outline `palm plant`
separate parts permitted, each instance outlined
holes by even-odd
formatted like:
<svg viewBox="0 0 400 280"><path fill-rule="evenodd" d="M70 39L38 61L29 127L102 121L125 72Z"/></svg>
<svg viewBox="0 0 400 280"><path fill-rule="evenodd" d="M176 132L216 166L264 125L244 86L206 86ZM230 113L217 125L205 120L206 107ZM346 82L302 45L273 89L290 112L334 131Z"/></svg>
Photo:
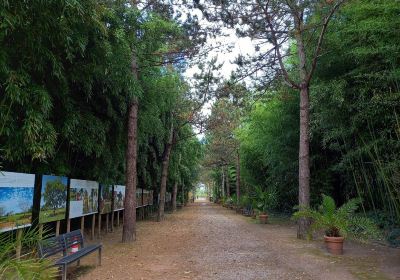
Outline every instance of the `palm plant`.
<svg viewBox="0 0 400 280"><path fill-rule="evenodd" d="M361 198L355 198L350 200L337 209L334 199L331 197L326 195L322 195L323 199L321 204L318 210L310 209L303 209L298 211L293 214L293 219L298 219L303 217L307 218L311 218L312 222L309 232L309 234L318 230L324 230L327 237L346 237L351 234L353 238L361 240L372 237L375 238L379 236L379 230L372 220L362 216L354 214L358 208L361 202Z"/></svg>
<svg viewBox="0 0 400 280"><path fill-rule="evenodd" d="M268 210L272 209L272 208L276 207L278 201L277 200L277 193L275 189L271 188L270 188L265 191L259 186L256 186L255 191L254 203L253 206L261 213L262 213L266 214Z"/></svg>
<svg viewBox="0 0 400 280"><path fill-rule="evenodd" d="M6 234L0 235L0 279L15 280L33 279L42 280L54 279L57 274L57 270L52 265L51 261L47 259L41 259L36 256L34 248L35 248L37 243L41 238L37 230L33 229L24 230L20 237L15 238L11 235ZM21 257L17 257L16 252L17 247L21 247L27 249L27 253Z"/></svg>

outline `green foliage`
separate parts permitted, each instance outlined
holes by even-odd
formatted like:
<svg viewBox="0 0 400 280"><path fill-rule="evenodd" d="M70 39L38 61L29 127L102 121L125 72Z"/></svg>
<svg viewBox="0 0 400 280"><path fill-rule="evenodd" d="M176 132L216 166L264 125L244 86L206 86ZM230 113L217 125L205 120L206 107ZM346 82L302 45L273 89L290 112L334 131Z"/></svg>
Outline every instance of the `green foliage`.
<svg viewBox="0 0 400 280"><path fill-rule="evenodd" d="M298 115L298 96L293 93L278 92L272 94L270 98L255 103L249 115L238 133L241 143L240 152L241 156L242 176L243 180L249 184L249 191L252 192L256 186L273 186L277 192L278 208L283 209L291 209L297 200L297 185L298 165L297 161L298 153Z"/></svg>
<svg viewBox="0 0 400 280"><path fill-rule="evenodd" d="M51 259L40 259L35 254L34 248L36 248L38 242L41 238L38 233L38 230L32 228L27 230L23 230L20 240L19 240L11 235L4 234L0 235L0 279L14 280L35 279L42 280L55 279L57 275L57 268L53 267ZM16 249L20 243L24 253L28 255L20 258L21 259L16 258Z"/></svg>
<svg viewBox="0 0 400 280"><path fill-rule="evenodd" d="M239 204L242 208L249 207L247 206L251 205L251 201L250 197L246 194L244 194L240 196L240 199Z"/></svg>
<svg viewBox="0 0 400 280"><path fill-rule="evenodd" d="M66 191L66 186L60 181L62 180L56 180L54 181L50 181L46 183L45 191L43 195L46 208L51 209L55 212L55 210L59 208L63 205L65 205L67 192Z"/></svg>
<svg viewBox="0 0 400 280"><path fill-rule="evenodd" d="M260 186L256 186L255 189L255 196L253 197L254 203L254 208L258 210L261 213L266 213L270 210L276 207L278 202L277 197L277 191L273 188L268 188L267 190L263 190Z"/></svg>
<svg viewBox="0 0 400 280"><path fill-rule="evenodd" d="M349 235L356 239L362 240L375 238L379 238L379 232L377 227L372 220L364 216L355 215L356 210L358 209L361 202L360 198L351 199L340 207L338 209L332 197L324 195L322 197L322 203L318 210L308 209L301 209L293 214L293 219L306 218L312 218L312 224L310 228L310 233L319 230L324 230L326 235L332 237L340 237L338 236L346 237Z"/></svg>

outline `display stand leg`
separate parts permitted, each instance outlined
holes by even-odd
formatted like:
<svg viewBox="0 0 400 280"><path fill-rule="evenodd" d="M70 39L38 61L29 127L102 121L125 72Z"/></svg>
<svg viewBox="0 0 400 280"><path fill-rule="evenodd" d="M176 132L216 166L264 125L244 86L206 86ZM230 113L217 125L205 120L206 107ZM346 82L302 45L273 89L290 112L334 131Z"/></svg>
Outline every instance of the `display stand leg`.
<svg viewBox="0 0 400 280"><path fill-rule="evenodd" d="M106 233L108 233L109 229L109 213L107 213L106 216Z"/></svg>
<svg viewBox="0 0 400 280"><path fill-rule="evenodd" d="M81 218L81 232L84 237L84 230L85 218L83 215Z"/></svg>
<svg viewBox="0 0 400 280"><path fill-rule="evenodd" d="M67 233L71 232L70 231L70 219L68 219L67 222Z"/></svg>
<svg viewBox="0 0 400 280"><path fill-rule="evenodd" d="M20 259L21 254L21 250L22 244L21 245L22 233L22 229L17 229L16 236L16 258L17 260Z"/></svg>
<svg viewBox="0 0 400 280"><path fill-rule="evenodd" d="M100 240L101 236L101 214L99 214L98 217L98 237Z"/></svg>
<svg viewBox="0 0 400 280"><path fill-rule="evenodd" d="M60 228L60 221L56 221L56 231L55 235L58 236L59 236Z"/></svg>
<svg viewBox="0 0 400 280"><path fill-rule="evenodd" d="M120 211L117 211L117 225L119 228L120 224Z"/></svg>
<svg viewBox="0 0 400 280"><path fill-rule="evenodd" d="M92 225L91 232L91 238L93 241L95 234L95 228L96 214L93 214L92 217L92 223L91 227Z"/></svg>
<svg viewBox="0 0 400 280"><path fill-rule="evenodd" d="M112 212L111 215L111 232L115 231L114 230L114 212Z"/></svg>

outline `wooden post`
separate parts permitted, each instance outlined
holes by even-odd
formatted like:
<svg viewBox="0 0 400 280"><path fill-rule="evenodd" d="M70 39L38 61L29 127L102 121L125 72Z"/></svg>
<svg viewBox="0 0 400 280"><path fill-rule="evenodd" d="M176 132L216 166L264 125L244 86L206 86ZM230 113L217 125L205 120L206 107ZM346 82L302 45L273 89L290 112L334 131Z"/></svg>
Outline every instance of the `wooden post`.
<svg viewBox="0 0 400 280"><path fill-rule="evenodd" d="M42 239L43 233L43 224L39 224L39 239Z"/></svg>
<svg viewBox="0 0 400 280"><path fill-rule="evenodd" d="M67 233L71 232L70 231L70 219L67 219Z"/></svg>
<svg viewBox="0 0 400 280"><path fill-rule="evenodd" d="M101 215L99 212L98 219L98 237L100 240L101 236Z"/></svg>
<svg viewBox="0 0 400 280"><path fill-rule="evenodd" d="M114 212L112 212L111 215L111 232L115 231L114 230Z"/></svg>
<svg viewBox="0 0 400 280"><path fill-rule="evenodd" d="M108 233L109 229L109 213L107 213L106 216L106 233Z"/></svg>
<svg viewBox="0 0 400 280"><path fill-rule="evenodd" d="M81 232L84 237L84 228L85 218L83 215L81 218Z"/></svg>
<svg viewBox="0 0 400 280"><path fill-rule="evenodd" d="M60 228L60 221L56 221L56 231L55 235L58 236L59 236Z"/></svg>
<svg viewBox="0 0 400 280"><path fill-rule="evenodd" d="M117 225L119 228L120 224L120 211L117 211Z"/></svg>
<svg viewBox="0 0 400 280"><path fill-rule="evenodd" d="M22 244L21 245L22 234L23 230L21 229L17 229L16 234L16 258L17 260L20 259L21 254L21 250Z"/></svg>
<svg viewBox="0 0 400 280"><path fill-rule="evenodd" d="M95 228L96 214L93 214L92 217L92 225L91 234L91 238L93 241L95 234Z"/></svg>

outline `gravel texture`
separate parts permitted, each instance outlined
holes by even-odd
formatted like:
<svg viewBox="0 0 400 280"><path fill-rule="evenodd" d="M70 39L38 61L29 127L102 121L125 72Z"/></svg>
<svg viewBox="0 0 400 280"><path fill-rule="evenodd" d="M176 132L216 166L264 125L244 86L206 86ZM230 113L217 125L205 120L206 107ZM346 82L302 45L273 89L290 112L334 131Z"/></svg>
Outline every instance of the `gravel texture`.
<svg viewBox="0 0 400 280"><path fill-rule="evenodd" d="M304 241L296 239L296 228L290 221L271 218L269 224L258 224L256 220L237 214L233 211L212 203L196 202L173 214L168 214L164 222L144 221L138 223L137 242L128 245L120 243L121 228L103 237L103 263L101 267L95 267L96 255L84 259L79 268L71 267L72 279L92 280L97 279L245 279L318 279L324 280L335 279L400 279L400 250L376 245L368 245L346 242L344 256L332 256L326 253L322 241Z"/></svg>

